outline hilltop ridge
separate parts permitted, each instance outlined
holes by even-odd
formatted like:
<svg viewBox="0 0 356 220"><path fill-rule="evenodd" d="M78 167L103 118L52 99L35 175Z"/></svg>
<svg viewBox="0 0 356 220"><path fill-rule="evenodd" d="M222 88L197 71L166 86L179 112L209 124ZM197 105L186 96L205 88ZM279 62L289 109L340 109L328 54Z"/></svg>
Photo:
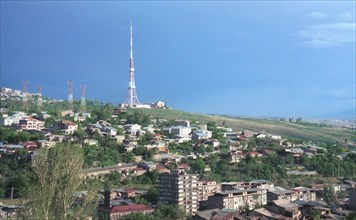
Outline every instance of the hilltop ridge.
<svg viewBox="0 0 356 220"><path fill-rule="evenodd" d="M328 126L315 123L297 123L293 122L263 119L241 118L235 118L218 115L208 115L195 113L191 113L183 111L170 109L129 109L128 112L138 111L149 115L154 118L161 117L169 120L180 119L185 119L193 121L198 121L201 123L205 123L212 121L220 124L224 123L228 127L238 130L242 130L265 131L263 132L279 135L286 137L309 140L317 142L336 143L344 143L345 139L352 142L356 142L356 132L354 128Z"/></svg>

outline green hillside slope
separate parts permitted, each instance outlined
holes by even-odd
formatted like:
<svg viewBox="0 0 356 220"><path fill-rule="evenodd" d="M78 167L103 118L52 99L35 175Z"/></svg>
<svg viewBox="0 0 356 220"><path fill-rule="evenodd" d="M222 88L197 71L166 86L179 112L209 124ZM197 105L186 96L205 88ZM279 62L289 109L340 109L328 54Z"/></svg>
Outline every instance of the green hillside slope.
<svg viewBox="0 0 356 220"><path fill-rule="evenodd" d="M346 138L351 143L356 143L356 131L351 129L345 128L323 126L319 126L315 124L309 124L305 123L301 124L280 121L259 119L237 118L232 118L221 116L215 116L191 113L176 110L166 109L131 109L127 111L139 111L149 115L153 118L164 118L169 120L182 119L186 119L192 121L198 121L201 123L206 123L210 121L216 122L218 124L222 124L224 121L226 127L230 127L237 130L249 130L258 131L263 130L268 133L279 135L285 137L300 138L298 139L310 140L316 142L337 143L343 143Z"/></svg>

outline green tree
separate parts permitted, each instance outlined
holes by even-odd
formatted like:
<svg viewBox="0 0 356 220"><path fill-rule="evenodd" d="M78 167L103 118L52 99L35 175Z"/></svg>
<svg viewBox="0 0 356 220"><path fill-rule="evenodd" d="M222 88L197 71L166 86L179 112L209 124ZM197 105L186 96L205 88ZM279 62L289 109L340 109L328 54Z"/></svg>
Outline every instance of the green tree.
<svg viewBox="0 0 356 220"><path fill-rule="evenodd" d="M170 220L177 219L183 219L185 216L185 212L176 205L161 205L156 211L154 214L154 219L172 219Z"/></svg>
<svg viewBox="0 0 356 220"><path fill-rule="evenodd" d="M28 200L30 201L29 206L31 209L31 218L36 219L68 219L83 218L94 213L87 213L95 208L95 203L91 203L95 198L97 193L97 189L92 187L89 183L85 181L82 172L83 161L82 150L80 146L67 143L65 144L58 144L50 149L42 148L34 160L33 169L35 177Z"/></svg>

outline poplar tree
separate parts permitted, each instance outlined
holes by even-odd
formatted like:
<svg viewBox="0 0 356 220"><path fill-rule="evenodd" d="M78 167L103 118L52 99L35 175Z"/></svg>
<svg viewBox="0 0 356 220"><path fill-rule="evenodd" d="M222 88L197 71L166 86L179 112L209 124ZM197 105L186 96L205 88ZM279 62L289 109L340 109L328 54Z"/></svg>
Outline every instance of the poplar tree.
<svg viewBox="0 0 356 220"><path fill-rule="evenodd" d="M96 207L97 187L87 182L82 172L83 166L83 154L80 146L68 143L63 144L58 144L51 148L42 148L35 157L33 161L34 182L33 182L28 200L28 206L27 217L30 219L79 219L85 217L92 216Z"/></svg>

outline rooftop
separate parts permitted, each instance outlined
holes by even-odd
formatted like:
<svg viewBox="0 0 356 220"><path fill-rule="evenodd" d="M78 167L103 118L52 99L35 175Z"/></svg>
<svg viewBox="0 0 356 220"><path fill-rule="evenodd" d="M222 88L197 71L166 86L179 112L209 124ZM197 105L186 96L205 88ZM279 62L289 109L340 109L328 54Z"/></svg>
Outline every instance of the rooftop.
<svg viewBox="0 0 356 220"><path fill-rule="evenodd" d="M120 206L116 206L112 207L111 212L112 213L124 213L131 212L148 211L153 211L155 210L143 204L132 204L130 205Z"/></svg>

